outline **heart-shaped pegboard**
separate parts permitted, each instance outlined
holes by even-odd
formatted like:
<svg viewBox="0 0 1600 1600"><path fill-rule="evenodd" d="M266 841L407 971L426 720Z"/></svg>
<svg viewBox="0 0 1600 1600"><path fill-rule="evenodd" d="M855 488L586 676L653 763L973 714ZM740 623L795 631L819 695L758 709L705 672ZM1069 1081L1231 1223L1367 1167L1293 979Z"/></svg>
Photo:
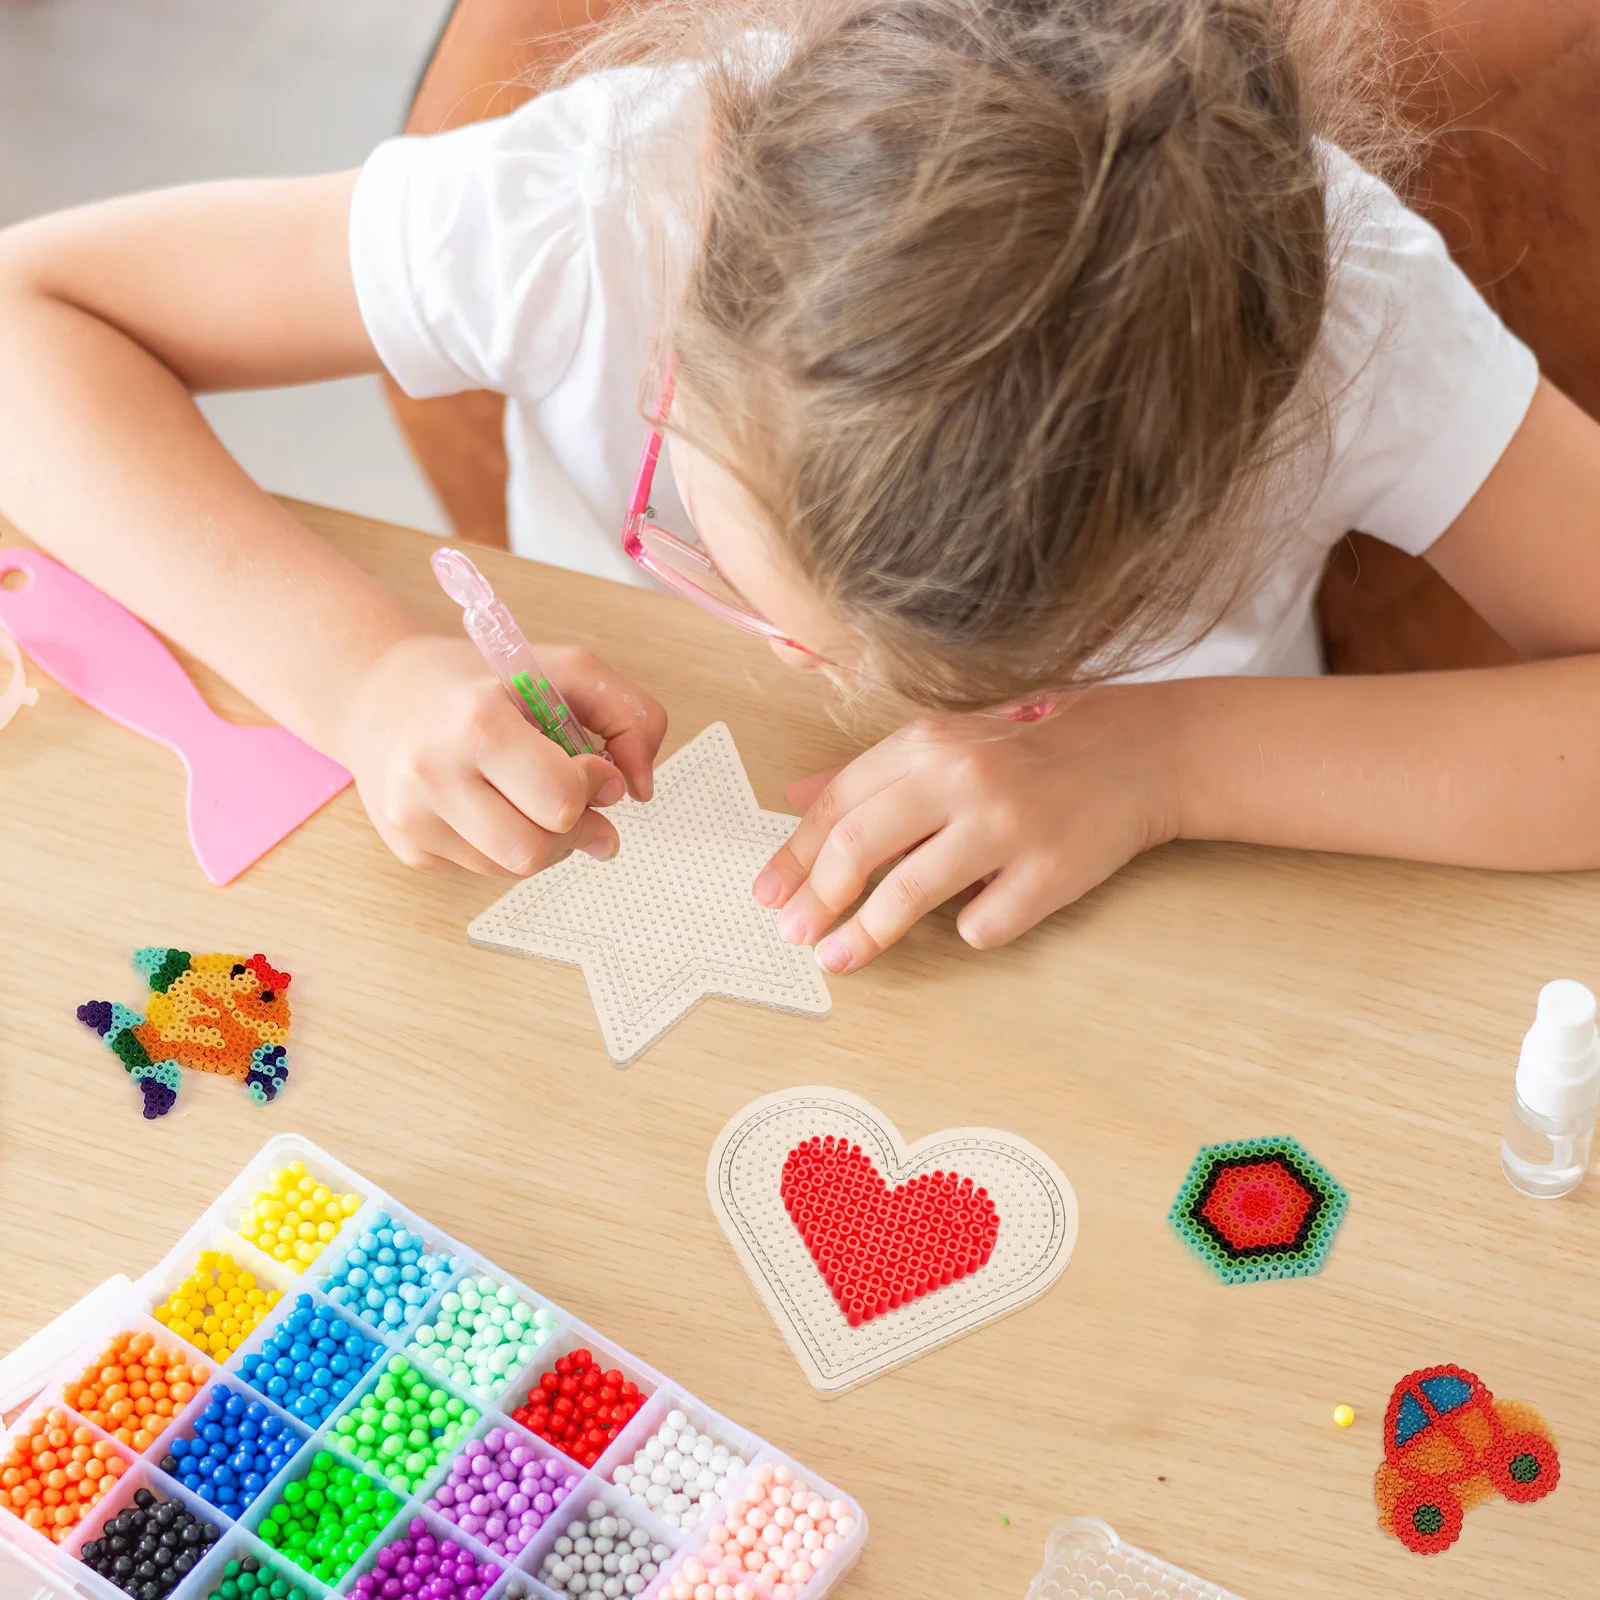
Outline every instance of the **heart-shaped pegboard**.
<svg viewBox="0 0 1600 1600"><path fill-rule="evenodd" d="M1077 1204L1071 1185L1053 1161L1030 1143L998 1129L947 1129L907 1146L891 1122L866 1100L845 1091L806 1086L766 1096L745 1107L725 1126L712 1151L706 1180L711 1204L737 1254L812 1384L828 1395L840 1393L1026 1305L1046 1291L1066 1266L1077 1238ZM986 1262L963 1277L851 1326L784 1201L783 1174L790 1155L808 1141L831 1139L858 1146L891 1192L936 1172L955 1173L987 1192L999 1216L998 1230Z"/></svg>

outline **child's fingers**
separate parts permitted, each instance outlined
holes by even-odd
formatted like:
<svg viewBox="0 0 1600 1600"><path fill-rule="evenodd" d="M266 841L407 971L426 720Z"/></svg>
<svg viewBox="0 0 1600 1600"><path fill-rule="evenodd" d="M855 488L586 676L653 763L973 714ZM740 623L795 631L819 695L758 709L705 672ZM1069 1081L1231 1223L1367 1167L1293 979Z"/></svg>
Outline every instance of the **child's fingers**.
<svg viewBox="0 0 1600 1600"><path fill-rule="evenodd" d="M853 917L818 942L815 952L820 967L837 976L859 969L895 943L923 916L962 891L988 870L978 840L950 826L898 861Z"/></svg>
<svg viewBox="0 0 1600 1600"><path fill-rule="evenodd" d="M1059 908L1079 898L1097 879L1065 883L1036 856L1022 856L1009 863L957 915L957 929L964 941L977 950L993 949L1016 938Z"/></svg>
<svg viewBox="0 0 1600 1600"><path fill-rule="evenodd" d="M901 776L905 770L904 754L892 740L873 747L833 775L815 796L791 838L773 856L751 886L758 901L770 907L781 907L805 882L829 833L850 811Z"/></svg>
<svg viewBox="0 0 1600 1600"><path fill-rule="evenodd" d="M519 718L507 700L508 721L500 721L479 740L476 763L483 776L519 813L545 831L559 836L573 831L590 805L611 803L622 796L623 783L616 770L598 756L569 757L559 746Z"/></svg>
<svg viewBox="0 0 1600 1600"><path fill-rule="evenodd" d="M579 652L569 666L571 687L566 695L573 710L585 727L605 741L606 749L635 799L648 800L653 792L653 762L667 731L667 711L642 689L587 652Z"/></svg>
<svg viewBox="0 0 1600 1600"><path fill-rule="evenodd" d="M786 802L797 811L803 812L810 808L818 795L837 775L843 769L835 768L815 773L787 785L784 791Z"/></svg>
<svg viewBox="0 0 1600 1600"><path fill-rule="evenodd" d="M581 812L576 826L560 835L536 826L489 783L479 781L465 784L446 797L439 806L440 817L471 852L487 860L489 867L475 866L471 869L527 877L567 855L573 848L588 848L604 857L615 853L616 835L613 826L595 811ZM458 853L449 857L469 865Z"/></svg>
<svg viewBox="0 0 1600 1600"><path fill-rule="evenodd" d="M906 853L938 831L948 818L948 808L936 797L903 777L854 808L830 830L820 849L805 883L790 896L780 919L780 932L790 943L814 944L863 891L874 871Z"/></svg>
<svg viewBox="0 0 1600 1600"><path fill-rule="evenodd" d="M483 876L507 876L508 872L465 841L458 832L434 814L406 823L402 828L382 830L385 841L402 862L413 869L431 870L447 864L456 864Z"/></svg>

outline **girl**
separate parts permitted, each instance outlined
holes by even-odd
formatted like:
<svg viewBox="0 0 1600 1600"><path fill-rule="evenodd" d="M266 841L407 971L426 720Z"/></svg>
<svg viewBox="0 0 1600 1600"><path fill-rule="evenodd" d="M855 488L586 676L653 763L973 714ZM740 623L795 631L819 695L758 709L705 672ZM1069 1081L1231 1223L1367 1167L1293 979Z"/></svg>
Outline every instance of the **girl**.
<svg viewBox="0 0 1600 1600"><path fill-rule="evenodd" d="M957 924L974 947L1001 944L1164 839L1217 838L1537 870L1600 864L1600 544L1600 430L1549 386L1418 218L1355 161L1361 106L1310 9L1276 0L819 0L724 9L660 3L612 40L634 64L588 73L502 121L381 147L359 174L162 192L34 222L0 236L0 510L354 772L375 826L401 858L528 874L573 848L615 849L603 809L624 791L646 796L665 717L652 699L585 654L536 646L617 763L566 758L526 727L465 642L434 637L246 480L202 423L191 393L388 369L413 396L489 387L507 394L514 548L630 582L651 576L770 641L787 660L909 696L929 713L804 792L805 820L753 887L831 972L860 968L939 902L981 883ZM1309 602L1329 546L1352 527L1421 553L1533 663L1481 673L1321 680ZM641 394L670 439L654 480ZM883 865L889 872L851 918L838 920Z"/></svg>

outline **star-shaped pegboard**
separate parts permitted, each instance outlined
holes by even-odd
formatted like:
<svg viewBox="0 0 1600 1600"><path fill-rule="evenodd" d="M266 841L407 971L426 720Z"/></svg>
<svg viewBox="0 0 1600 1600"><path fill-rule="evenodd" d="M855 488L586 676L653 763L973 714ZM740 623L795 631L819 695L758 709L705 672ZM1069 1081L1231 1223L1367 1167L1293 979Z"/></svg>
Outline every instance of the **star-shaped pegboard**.
<svg viewBox="0 0 1600 1600"><path fill-rule="evenodd" d="M827 1015L832 1005L811 949L788 944L778 932L778 913L761 906L750 891L754 878L799 820L760 809L727 726L717 722L675 753L656 771L654 797L645 804L626 799L607 809L621 839L618 855L603 864L580 852L512 889L468 926L469 939L480 945L581 965L608 1052L618 1066L629 1064L707 995L719 995L809 1015Z"/></svg>

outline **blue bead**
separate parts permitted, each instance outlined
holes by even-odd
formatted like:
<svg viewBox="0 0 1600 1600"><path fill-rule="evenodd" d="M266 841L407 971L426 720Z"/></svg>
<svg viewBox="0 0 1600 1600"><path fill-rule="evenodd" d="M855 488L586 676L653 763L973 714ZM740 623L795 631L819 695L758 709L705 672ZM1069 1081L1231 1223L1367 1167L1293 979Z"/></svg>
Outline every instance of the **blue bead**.
<svg viewBox="0 0 1600 1600"><path fill-rule="evenodd" d="M341 1352L331 1356L327 1364L328 1370L335 1375L342 1375L350 1371L352 1363L349 1357Z"/></svg>
<svg viewBox="0 0 1600 1600"><path fill-rule="evenodd" d="M187 1455L190 1449L190 1441L182 1438L173 1441L171 1448L171 1453L180 1459Z"/></svg>

